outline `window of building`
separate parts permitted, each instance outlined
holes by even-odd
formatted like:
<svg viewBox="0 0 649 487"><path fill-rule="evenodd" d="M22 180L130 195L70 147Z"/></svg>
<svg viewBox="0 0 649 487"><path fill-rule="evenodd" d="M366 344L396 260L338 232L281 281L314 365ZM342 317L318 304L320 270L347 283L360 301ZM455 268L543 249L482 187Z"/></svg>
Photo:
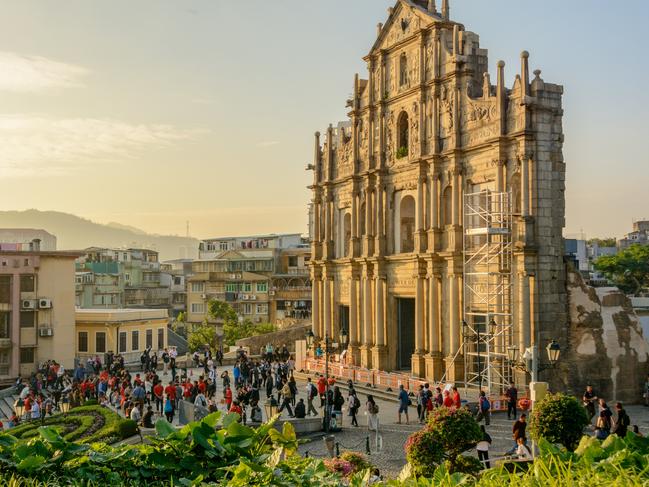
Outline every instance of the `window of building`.
<svg viewBox="0 0 649 487"><path fill-rule="evenodd" d="M139 350L139 331L137 330L133 330L132 333L131 343L131 347L132 351L136 351Z"/></svg>
<svg viewBox="0 0 649 487"><path fill-rule="evenodd" d="M191 312L194 313L204 313L205 311L205 307L204 303L192 303L191 306Z"/></svg>
<svg viewBox="0 0 649 487"><path fill-rule="evenodd" d="M291 267L297 267L298 265L298 257L296 256L289 256L288 259L288 266ZM351 215L350 216L351 218Z"/></svg>
<svg viewBox="0 0 649 487"><path fill-rule="evenodd" d="M126 352L127 344L127 333L125 332L119 332L119 347L118 353L124 353Z"/></svg>
<svg viewBox="0 0 649 487"><path fill-rule="evenodd" d="M35 326L35 321L36 315L35 311L20 311L20 315L19 319L21 328L29 328Z"/></svg>
<svg viewBox="0 0 649 487"><path fill-rule="evenodd" d="M204 291L204 283L202 282L192 282L191 288L192 292L199 293L205 292Z"/></svg>
<svg viewBox="0 0 649 487"><path fill-rule="evenodd" d="M158 349L164 349L164 328L159 328L158 331Z"/></svg>
<svg viewBox="0 0 649 487"><path fill-rule="evenodd" d="M34 275L20 275L20 292L35 292L35 282Z"/></svg>
<svg viewBox="0 0 649 487"><path fill-rule="evenodd" d="M0 303L5 304L9 304L11 301L11 276L0 276Z"/></svg>
<svg viewBox="0 0 649 487"><path fill-rule="evenodd" d="M220 242L219 245L219 249L223 251L226 250L228 250L228 243L226 242Z"/></svg>
<svg viewBox="0 0 649 487"><path fill-rule="evenodd" d="M21 348L20 351L20 363L23 364L33 364L35 360L34 357L35 356L34 352L34 348Z"/></svg>
<svg viewBox="0 0 649 487"><path fill-rule="evenodd" d="M259 314L268 314L268 305L266 304L257 304L256 307L256 313Z"/></svg>
<svg viewBox="0 0 649 487"><path fill-rule="evenodd" d="M174 278L174 285L181 285L182 283L182 278L178 276L177 276L175 277Z"/></svg>
<svg viewBox="0 0 649 487"><path fill-rule="evenodd" d="M244 292L251 292L252 290L252 284L248 282L247 283L243 283L242 290Z"/></svg>
<svg viewBox="0 0 649 487"><path fill-rule="evenodd" d="M226 292L237 292L237 284L235 283L226 283L225 290L226 288Z"/></svg>
<svg viewBox="0 0 649 487"><path fill-rule="evenodd" d="M81 352L88 352L88 332L84 331L80 331L79 333L78 331L78 351Z"/></svg>
<svg viewBox="0 0 649 487"><path fill-rule="evenodd" d="M11 333L11 312L7 311L0 311L0 338L10 338L11 336L10 331Z"/></svg>
<svg viewBox="0 0 649 487"><path fill-rule="evenodd" d="M242 307L243 311L243 314L249 315L252 314L253 309L253 305L249 303L244 303Z"/></svg>
<svg viewBox="0 0 649 487"><path fill-rule="evenodd" d="M406 85L408 80L408 65L406 53L402 53L399 60L399 85L402 86Z"/></svg>
<svg viewBox="0 0 649 487"><path fill-rule="evenodd" d="M152 348L153 342L153 331L152 329L148 329L146 330L145 341L145 347L148 348Z"/></svg>
<svg viewBox="0 0 649 487"><path fill-rule="evenodd" d="M106 333L104 332L96 332L95 337L95 352L98 353L105 353L106 351Z"/></svg>
<svg viewBox="0 0 649 487"><path fill-rule="evenodd" d="M408 195L401 200L400 207L400 231L401 253L410 253L414 251L414 237L415 215L415 202L413 197Z"/></svg>
<svg viewBox="0 0 649 487"><path fill-rule="evenodd" d="M452 199L453 196L452 191L452 187L448 186L442 193L442 225L452 225L452 208L453 204Z"/></svg>
<svg viewBox="0 0 649 487"><path fill-rule="evenodd" d="M256 285L256 291L259 293L266 293L268 290L268 286L267 282L258 282Z"/></svg>

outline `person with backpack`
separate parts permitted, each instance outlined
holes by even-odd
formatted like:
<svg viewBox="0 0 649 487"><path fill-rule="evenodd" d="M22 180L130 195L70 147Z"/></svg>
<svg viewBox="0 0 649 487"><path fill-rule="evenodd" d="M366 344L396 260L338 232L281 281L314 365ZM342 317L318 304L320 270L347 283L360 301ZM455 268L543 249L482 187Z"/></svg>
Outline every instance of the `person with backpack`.
<svg viewBox="0 0 649 487"><path fill-rule="evenodd" d="M318 396L318 392L316 386L312 382L311 377L308 377L307 380L306 393L307 391L307 416L310 416L312 411L314 416L318 416L318 413L313 404L314 399Z"/></svg>
<svg viewBox="0 0 649 487"><path fill-rule="evenodd" d="M408 408L410 401L408 393L404 388L403 384L399 384L399 393L398 397L399 399L398 420L397 424L402 424L401 417L402 413L405 413L406 424L409 424Z"/></svg>
<svg viewBox="0 0 649 487"><path fill-rule="evenodd" d="M420 424L424 422L426 417L427 408L427 404L429 400L428 396L428 392L423 385L419 385L419 390L417 394L417 409L418 417Z"/></svg>
<svg viewBox="0 0 649 487"><path fill-rule="evenodd" d="M349 416L351 417L351 425L358 428L357 414L361 404L359 399L356 394L355 390L353 388L349 390L348 403Z"/></svg>
<svg viewBox="0 0 649 487"><path fill-rule="evenodd" d="M378 416L379 412L379 408L374 399L372 395L368 395L366 403L366 409L368 420L368 431L378 431L379 420Z"/></svg>
<svg viewBox="0 0 649 487"><path fill-rule="evenodd" d="M172 400L169 395L167 395L164 404L164 413L167 420L171 425L173 423L174 413L174 409L173 405Z"/></svg>
<svg viewBox="0 0 649 487"><path fill-rule="evenodd" d="M479 461L483 462L484 467L488 469L490 468L489 455L489 449L492 443L492 439L488 433L487 433L484 425L480 425L482 436L481 440L476 444L476 449L478 456Z"/></svg>
<svg viewBox="0 0 649 487"><path fill-rule="evenodd" d="M479 397L479 411L476 418L477 422L481 422L483 418L485 421L485 425L490 426L490 411L491 405L484 391L481 391Z"/></svg>
<svg viewBox="0 0 649 487"><path fill-rule="evenodd" d="M615 421L614 428L612 432L621 438L623 438L626 436L630 423L630 419L628 415L620 402L615 403L615 407L617 414L617 418Z"/></svg>

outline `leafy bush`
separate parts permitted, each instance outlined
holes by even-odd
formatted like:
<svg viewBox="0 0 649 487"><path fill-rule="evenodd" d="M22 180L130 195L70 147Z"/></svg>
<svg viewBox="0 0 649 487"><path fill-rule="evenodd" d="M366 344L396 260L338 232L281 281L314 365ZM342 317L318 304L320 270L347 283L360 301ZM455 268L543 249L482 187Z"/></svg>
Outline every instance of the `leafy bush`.
<svg viewBox="0 0 649 487"><path fill-rule="evenodd" d="M588 418L585 409L575 397L559 394L547 394L542 400L536 403L531 414L529 429L533 439L539 441L542 437L549 442L563 445L569 450L574 450L583 434L584 427L588 424Z"/></svg>
<svg viewBox="0 0 649 487"><path fill-rule="evenodd" d="M333 473L337 473L344 477L346 477L353 473L353 468L350 462L337 458L330 459L325 459L324 463L327 469Z"/></svg>
<svg viewBox="0 0 649 487"><path fill-rule="evenodd" d="M95 399L88 399L82 404L85 406L96 406L98 405L98 401Z"/></svg>
<svg viewBox="0 0 649 487"><path fill-rule="evenodd" d="M405 445L407 460L417 475L422 476L430 476L438 465L443 461L444 455L443 447L436 434L427 428L410 435Z"/></svg>
<svg viewBox="0 0 649 487"><path fill-rule="evenodd" d="M448 470L453 472L474 475L478 475L483 468L482 463L474 456L459 455L453 460L455 462L447 461L445 465Z"/></svg>
<svg viewBox="0 0 649 487"><path fill-rule="evenodd" d="M138 434L138 426L136 421L128 419L129 420L124 420L118 423L118 427L117 428L120 434L120 438L127 438Z"/></svg>
<svg viewBox="0 0 649 487"><path fill-rule="evenodd" d="M374 467L367 459L362 453L350 451L346 451L341 455L341 459L346 461L350 463L352 467L353 473L361 472Z"/></svg>

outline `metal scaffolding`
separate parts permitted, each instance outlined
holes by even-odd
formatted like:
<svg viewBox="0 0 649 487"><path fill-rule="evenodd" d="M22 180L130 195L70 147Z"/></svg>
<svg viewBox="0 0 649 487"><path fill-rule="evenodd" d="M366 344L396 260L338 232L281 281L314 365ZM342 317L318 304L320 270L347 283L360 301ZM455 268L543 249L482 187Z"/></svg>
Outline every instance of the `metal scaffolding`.
<svg viewBox="0 0 649 487"><path fill-rule="evenodd" d="M510 193L485 190L480 192L464 195L463 278L463 313L461 353L464 359L464 378L466 387L476 387L490 393L499 393L507 386L511 378L511 370L507 363L507 347L511 346L513 338L512 267L513 254L512 235L512 216L511 197Z"/></svg>

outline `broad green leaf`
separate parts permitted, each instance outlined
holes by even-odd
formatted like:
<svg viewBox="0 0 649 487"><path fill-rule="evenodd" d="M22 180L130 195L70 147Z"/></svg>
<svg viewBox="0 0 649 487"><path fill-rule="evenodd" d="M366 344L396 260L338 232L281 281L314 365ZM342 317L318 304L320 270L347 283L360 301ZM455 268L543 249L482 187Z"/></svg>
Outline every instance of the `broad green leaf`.
<svg viewBox="0 0 649 487"><path fill-rule="evenodd" d="M18 471L24 471L30 473L35 471L40 468L45 464L46 460L43 456L34 455L36 456L30 456L23 459L17 466Z"/></svg>
<svg viewBox="0 0 649 487"><path fill-rule="evenodd" d="M162 438L166 438L171 435L177 431L166 419L161 418L156 421L155 427L157 435Z"/></svg>

